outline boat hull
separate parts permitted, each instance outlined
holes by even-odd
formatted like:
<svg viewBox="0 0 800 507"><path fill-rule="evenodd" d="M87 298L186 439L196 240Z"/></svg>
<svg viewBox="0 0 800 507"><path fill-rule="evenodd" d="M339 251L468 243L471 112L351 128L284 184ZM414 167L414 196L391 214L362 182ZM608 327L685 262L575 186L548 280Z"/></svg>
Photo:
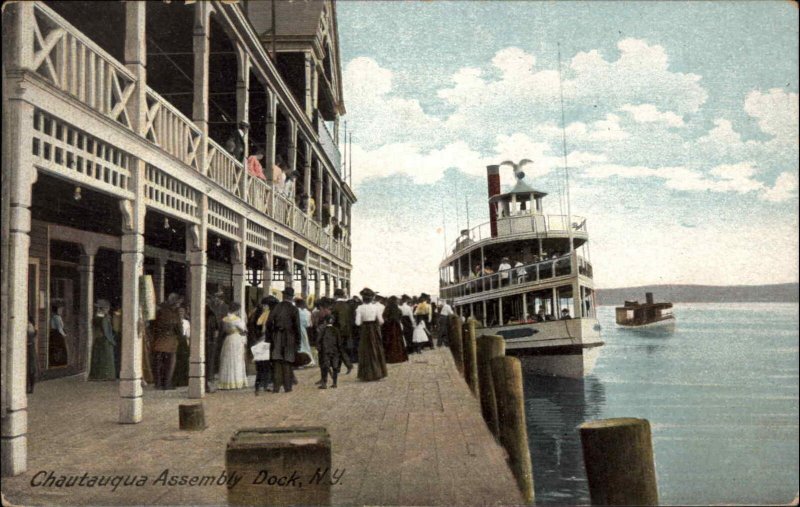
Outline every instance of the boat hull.
<svg viewBox="0 0 800 507"><path fill-rule="evenodd" d="M637 331L644 333L665 334L669 334L674 332L676 323L676 319L673 317L671 318L664 319L639 325L635 325L617 324L621 329Z"/></svg>
<svg viewBox="0 0 800 507"><path fill-rule="evenodd" d="M501 335L505 338L507 355L517 357L521 360L524 371L530 374L575 378L581 378L592 373L603 342L600 337L600 327L596 319L582 318L530 324L520 324L477 329L479 334Z"/></svg>

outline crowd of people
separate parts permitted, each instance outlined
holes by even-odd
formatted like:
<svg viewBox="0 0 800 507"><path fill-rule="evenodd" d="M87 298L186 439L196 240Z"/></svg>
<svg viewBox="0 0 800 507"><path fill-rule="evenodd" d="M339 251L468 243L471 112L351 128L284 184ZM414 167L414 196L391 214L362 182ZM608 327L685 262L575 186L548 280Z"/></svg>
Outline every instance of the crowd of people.
<svg viewBox="0 0 800 507"><path fill-rule="evenodd" d="M265 297L243 319L239 302L227 304L221 289L212 292L207 299L205 344L206 390L213 393L218 390L236 390L248 387L248 362L253 361L255 372L254 392L291 392L298 382L295 369L319 367L320 375L317 385L320 389L337 388L342 366L347 374L357 367L357 379L367 382L380 380L389 374L387 364L405 362L413 354L421 354L423 350L449 345L447 320L454 310L445 302L435 305L427 294L384 297L365 287L358 296L347 298L343 289L335 289L333 298L322 297L309 309L307 300L296 296L291 286L282 291L280 300L272 295ZM191 330L186 309L179 294L170 294L160 306L149 328L148 346L150 362L145 367L145 379L154 383L156 389L168 390L187 385ZM110 344L104 317L97 317L95 341L97 350ZM108 352L97 354L107 362Z"/></svg>

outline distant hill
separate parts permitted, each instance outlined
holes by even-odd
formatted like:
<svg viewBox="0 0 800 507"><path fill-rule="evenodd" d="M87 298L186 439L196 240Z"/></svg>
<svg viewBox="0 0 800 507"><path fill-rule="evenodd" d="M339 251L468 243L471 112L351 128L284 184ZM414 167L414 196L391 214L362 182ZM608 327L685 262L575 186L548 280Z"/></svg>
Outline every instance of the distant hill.
<svg viewBox="0 0 800 507"><path fill-rule="evenodd" d="M725 286L691 285L659 285L603 289L597 289L597 305L621 306L625 300L637 300L644 303L645 297L645 292L653 292L655 301L686 302L800 302L800 287L797 282L788 284Z"/></svg>

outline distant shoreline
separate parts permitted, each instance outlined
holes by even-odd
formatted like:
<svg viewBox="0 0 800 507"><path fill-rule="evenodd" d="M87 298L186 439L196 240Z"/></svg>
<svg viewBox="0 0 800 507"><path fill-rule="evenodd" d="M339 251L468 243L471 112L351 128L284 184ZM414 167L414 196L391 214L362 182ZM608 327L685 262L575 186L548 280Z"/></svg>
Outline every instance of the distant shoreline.
<svg viewBox="0 0 800 507"><path fill-rule="evenodd" d="M645 292L653 292L655 301L666 301L676 303L744 303L767 302L795 303L800 301L800 283L787 283L785 284L753 285L721 286L681 284L652 285L632 287L597 289L597 304L603 306L621 305L627 300L645 301Z"/></svg>

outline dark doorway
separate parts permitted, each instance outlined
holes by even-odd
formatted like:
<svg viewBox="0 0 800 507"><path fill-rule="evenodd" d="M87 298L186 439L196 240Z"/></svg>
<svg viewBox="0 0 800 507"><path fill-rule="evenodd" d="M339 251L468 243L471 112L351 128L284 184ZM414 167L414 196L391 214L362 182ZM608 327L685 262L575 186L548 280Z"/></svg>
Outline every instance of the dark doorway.
<svg viewBox="0 0 800 507"><path fill-rule="evenodd" d="M173 292L182 296L186 297L186 264L172 261L168 261L165 266L164 292L166 297Z"/></svg>

